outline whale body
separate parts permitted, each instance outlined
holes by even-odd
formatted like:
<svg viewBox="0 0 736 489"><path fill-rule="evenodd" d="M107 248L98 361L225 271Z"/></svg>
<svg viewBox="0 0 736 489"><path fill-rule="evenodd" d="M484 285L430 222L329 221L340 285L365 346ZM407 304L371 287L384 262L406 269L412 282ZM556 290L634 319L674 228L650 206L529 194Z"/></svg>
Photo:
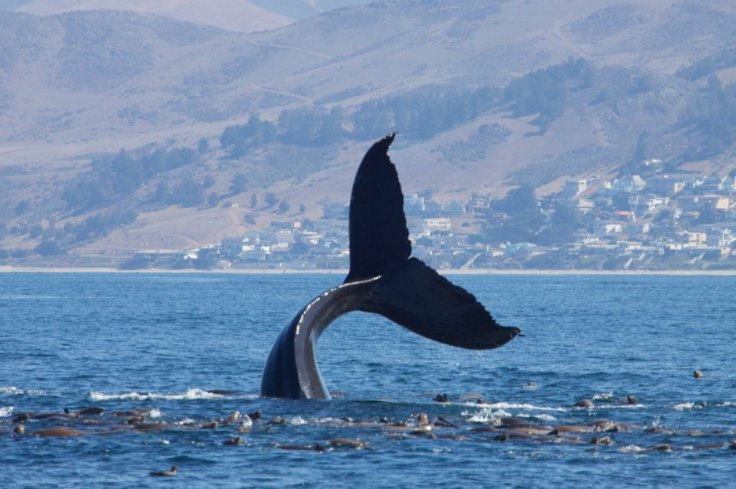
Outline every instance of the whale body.
<svg viewBox="0 0 736 489"><path fill-rule="evenodd" d="M518 328L501 326L472 294L443 277L420 260L411 256L411 246L403 206L403 195L396 170L387 153L395 135L391 134L372 145L359 166L352 189L349 218L350 269L344 283L321 294L308 303L281 332L273 346L264 369L261 385L261 396L297 399L329 399L330 395L321 376L316 362L315 349L319 336L337 317L352 311L361 311L379 314L420 335L445 344L470 349L490 349L502 346L520 333Z"/></svg>

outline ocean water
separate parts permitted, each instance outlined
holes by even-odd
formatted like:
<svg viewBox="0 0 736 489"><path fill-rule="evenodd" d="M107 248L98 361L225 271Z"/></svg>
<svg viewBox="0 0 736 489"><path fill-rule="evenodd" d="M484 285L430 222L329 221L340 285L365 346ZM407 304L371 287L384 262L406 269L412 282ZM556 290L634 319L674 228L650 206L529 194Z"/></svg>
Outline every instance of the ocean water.
<svg viewBox="0 0 736 489"><path fill-rule="evenodd" d="M356 312L340 318L321 338L317 352L321 372L335 398L330 401L291 401L258 398L261 370L276 335L311 298L343 279L335 275L292 275L0 273L0 488L167 487L269 488L296 487L415 487L429 483L441 487L726 487L735 485L736 451L729 444L736 439L736 302L736 277L688 276L459 276L449 278L473 292L502 324L519 326L526 334L496 351L467 351L430 342L376 316ZM240 422L226 420L235 411L255 417L249 432L236 432ZM37 436L54 426L78 430L80 437ZM161 480L148 473L177 465L177 476ZM90 406L104 409L101 414L73 415ZM359 449L334 440L343 437L364 443ZM573 407L580 399L591 399L593 408ZM450 403L434 402L437 393L447 394ZM418 414L427 413L429 427L418 421ZM224 443L239 435L241 445ZM638 404L626 403L626 396L636 396ZM20 423L26 433L13 432Z"/></svg>

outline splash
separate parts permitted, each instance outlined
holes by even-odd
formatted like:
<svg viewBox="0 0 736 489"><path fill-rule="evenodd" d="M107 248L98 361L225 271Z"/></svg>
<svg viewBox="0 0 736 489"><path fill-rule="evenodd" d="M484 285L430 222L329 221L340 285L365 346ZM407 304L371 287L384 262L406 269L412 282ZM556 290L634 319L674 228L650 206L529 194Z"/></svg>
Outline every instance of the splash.
<svg viewBox="0 0 736 489"><path fill-rule="evenodd" d="M221 399L226 396L197 388L189 388L186 392L177 394L153 393L142 393L134 392L118 394L107 394L95 391L90 392L89 396L91 400L96 401L127 400L141 401L152 400L202 400Z"/></svg>
<svg viewBox="0 0 736 489"><path fill-rule="evenodd" d="M498 418L503 417L511 417L511 414L505 411L500 409L495 411L489 408L484 408L479 411L473 412L464 411L460 414L463 416L468 417L468 422L473 423L488 423L492 422Z"/></svg>
<svg viewBox="0 0 736 489"><path fill-rule="evenodd" d="M4 417L8 417L11 416L14 410L14 406L8 406L6 407L0 406L0 418Z"/></svg>

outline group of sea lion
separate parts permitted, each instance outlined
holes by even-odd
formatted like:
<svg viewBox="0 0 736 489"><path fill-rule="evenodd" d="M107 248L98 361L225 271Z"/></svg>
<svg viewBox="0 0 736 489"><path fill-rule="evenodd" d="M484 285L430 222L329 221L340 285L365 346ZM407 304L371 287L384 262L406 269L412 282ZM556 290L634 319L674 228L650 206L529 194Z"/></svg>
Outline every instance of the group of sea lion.
<svg viewBox="0 0 736 489"><path fill-rule="evenodd" d="M434 409L443 411L433 416L424 411L408 415L402 419L379 417L364 420L324 418L311 420L274 416L266 420L258 409L245 414L235 411L227 416L201 420L187 418L168 420L156 409L137 409L107 412L96 406L70 411L36 413L26 412L15 415L5 429L0 423L0 431L15 437L74 437L117 434L115 433L208 430L222 433L227 436L221 443L226 446L247 446L246 437L262 440L275 430L281 435L292 426L312 425L338 429L344 436L306 443L269 442L262 447L286 450L304 450L320 452L343 449L379 448L381 440L444 439L460 441L481 441L592 445L596 447L621 446L621 451L638 453L683 450L736 449L736 443L732 431L715 429L698 430L617 422L607 419L592 419L588 421L553 424L535 418L533 414L518 416L501 415L479 420L468 416L467 410L458 414L447 406L476 407L492 411L492 405L484 403L482 399L464 396L460 402L452 403L445 394L440 405L434 405ZM634 396L624 396L617 404L633 403ZM569 408L570 414L579 409L595 410L587 405ZM676 445L672 439L680 439ZM623 445L617 440L620 435Z"/></svg>

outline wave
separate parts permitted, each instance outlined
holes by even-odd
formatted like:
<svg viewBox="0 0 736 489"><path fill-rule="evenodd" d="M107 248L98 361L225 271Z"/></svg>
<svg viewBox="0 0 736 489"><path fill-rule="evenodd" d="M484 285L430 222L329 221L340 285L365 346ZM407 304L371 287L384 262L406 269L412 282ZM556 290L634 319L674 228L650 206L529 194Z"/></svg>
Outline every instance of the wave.
<svg viewBox="0 0 736 489"><path fill-rule="evenodd" d="M5 406L0 406L0 418L7 417L11 416L14 410L14 406L10 406L4 407Z"/></svg>
<svg viewBox="0 0 736 489"><path fill-rule="evenodd" d="M569 410L569 408L561 407L538 406L533 404L523 403L495 402L496 403L466 404L469 406L471 405L483 408L507 410L510 409L534 411L547 411L564 412Z"/></svg>
<svg viewBox="0 0 736 489"><path fill-rule="evenodd" d="M680 411L686 411L703 409L705 407L704 405L692 402L681 402L673 405L673 409Z"/></svg>
<svg viewBox="0 0 736 489"><path fill-rule="evenodd" d="M228 397L223 394L216 393L198 388L189 388L186 392L169 394L161 393L145 393L133 392L118 394L106 394L101 392L93 391L89 393L89 398L94 401L129 400L141 401L150 400L207 400L222 399ZM243 398L256 398L252 395L244 395Z"/></svg>
<svg viewBox="0 0 736 489"><path fill-rule="evenodd" d="M0 388L0 395L6 395L29 396L47 396L48 394L46 391L34 389L24 389L13 386L5 386Z"/></svg>

